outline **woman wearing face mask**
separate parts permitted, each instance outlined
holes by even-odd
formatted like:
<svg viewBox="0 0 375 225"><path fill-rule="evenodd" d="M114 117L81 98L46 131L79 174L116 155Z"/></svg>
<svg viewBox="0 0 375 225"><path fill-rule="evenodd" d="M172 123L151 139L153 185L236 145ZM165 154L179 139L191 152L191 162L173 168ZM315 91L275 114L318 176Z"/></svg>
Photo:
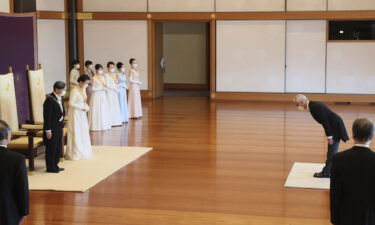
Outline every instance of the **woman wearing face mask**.
<svg viewBox="0 0 375 225"><path fill-rule="evenodd" d="M107 130L111 128L110 114L107 97L106 92L106 85L105 81L103 68L101 64L96 64L95 68L96 70L96 75L94 75L92 82L92 93L89 106L90 106L89 117L90 130L94 131L98 131Z"/></svg>
<svg viewBox="0 0 375 225"><path fill-rule="evenodd" d="M122 124L120 105L118 95L119 91L119 87L117 79L115 72L115 64L112 62L108 62L107 65L108 72L105 75L105 81L107 86L107 90L106 90L108 101L110 114L111 126L121 126Z"/></svg>
<svg viewBox="0 0 375 225"><path fill-rule="evenodd" d="M138 65L136 59L132 58L129 62L131 66L131 68L129 72L129 82L130 80L129 96L128 103L130 118L133 118L138 119L142 117L142 107L141 103L140 86L141 84L140 79L140 75L137 69Z"/></svg>
<svg viewBox="0 0 375 225"><path fill-rule="evenodd" d="M87 117L87 112L89 111L89 107L86 102L87 98L86 94L86 90L88 86L90 81L90 77L86 74L81 76L77 80L78 84L71 92L69 102L70 109L68 113L68 121L67 144L66 153L65 158L69 160L82 160L90 158L92 156L91 141L90 142L89 127Z"/></svg>
<svg viewBox="0 0 375 225"><path fill-rule="evenodd" d="M73 67L71 71L70 72L70 90L73 90L74 87L78 85L77 81L80 76L80 71L79 73L80 65L80 61L76 60L73 60L72 65Z"/></svg>
<svg viewBox="0 0 375 225"><path fill-rule="evenodd" d="M94 75L94 66L92 62L93 61L87 60L85 63L85 68L84 73L90 77L90 80L92 80ZM87 98L87 102L90 102L91 92L91 83L90 83L86 90Z"/></svg>
<svg viewBox="0 0 375 225"><path fill-rule="evenodd" d="M118 79L120 89L119 92L119 98L121 114L122 121L123 123L127 123L129 120L129 116L127 102L127 95L126 91L128 88L126 84L126 77L125 70L125 66L122 62L118 62L117 65L116 65L119 72L117 76L117 81Z"/></svg>

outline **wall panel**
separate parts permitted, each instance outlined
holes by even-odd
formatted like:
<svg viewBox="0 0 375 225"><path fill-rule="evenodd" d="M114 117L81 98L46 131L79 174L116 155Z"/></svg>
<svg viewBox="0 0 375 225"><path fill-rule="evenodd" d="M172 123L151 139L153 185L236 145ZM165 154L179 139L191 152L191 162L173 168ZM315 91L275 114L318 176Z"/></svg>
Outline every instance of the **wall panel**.
<svg viewBox="0 0 375 225"><path fill-rule="evenodd" d="M67 48L65 40L65 20L55 20L37 19L38 39L38 60L40 64L42 64L45 74L45 85L46 93L49 93L53 91L53 84L57 81L61 81L66 82L66 77L67 73L66 68L66 48Z"/></svg>
<svg viewBox="0 0 375 225"><path fill-rule="evenodd" d="M10 9L9 0L0 0L0 12L7 13L11 12L10 11Z"/></svg>
<svg viewBox="0 0 375 225"><path fill-rule="evenodd" d="M64 0L36 0L36 6L37 10L42 11L65 11Z"/></svg>
<svg viewBox="0 0 375 225"><path fill-rule="evenodd" d="M84 11L97 12L146 12L147 10L147 0L83 0L83 9Z"/></svg>
<svg viewBox="0 0 375 225"><path fill-rule="evenodd" d="M98 63L102 64L106 71L106 65L108 61L116 62L121 61L129 67L129 63L128 62L130 58L136 58L138 62L142 85L141 86L142 90L148 90L148 68L147 45L147 21L125 21L111 20L105 21L94 20L90 21L84 21L84 52L85 60L90 60L94 62L94 64Z"/></svg>
<svg viewBox="0 0 375 225"><path fill-rule="evenodd" d="M285 88L285 21L277 20L255 21L217 21L217 90L224 92L284 92Z"/></svg>
<svg viewBox="0 0 375 225"><path fill-rule="evenodd" d="M287 11L326 11L327 9L327 1L329 0L287 0Z"/></svg>
<svg viewBox="0 0 375 225"><path fill-rule="evenodd" d="M284 11L285 9L285 1L283 0L234 0L236 1L230 0L216 0L216 11L221 12L240 12L261 11Z"/></svg>
<svg viewBox="0 0 375 225"><path fill-rule="evenodd" d="M367 94L375 94L375 42L329 42L327 48L327 93Z"/></svg>
<svg viewBox="0 0 375 225"><path fill-rule="evenodd" d="M149 2L149 11L152 12L213 12L215 7L215 0L172 0L174 1L168 0L148 0Z"/></svg>
<svg viewBox="0 0 375 225"><path fill-rule="evenodd" d="M329 0L328 3L328 9L329 11L344 10L375 10L375 1L373 0Z"/></svg>
<svg viewBox="0 0 375 225"><path fill-rule="evenodd" d="M326 56L326 21L318 20L291 20L287 22L287 32L286 39L287 43L286 52L286 92L322 93L325 93L325 78Z"/></svg>

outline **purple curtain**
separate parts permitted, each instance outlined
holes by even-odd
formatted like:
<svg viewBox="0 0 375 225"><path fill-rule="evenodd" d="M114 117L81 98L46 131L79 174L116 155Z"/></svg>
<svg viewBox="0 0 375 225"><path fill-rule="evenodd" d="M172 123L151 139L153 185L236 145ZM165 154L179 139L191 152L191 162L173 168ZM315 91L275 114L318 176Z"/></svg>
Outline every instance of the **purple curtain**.
<svg viewBox="0 0 375 225"><path fill-rule="evenodd" d="M11 66L13 70L16 95L18 116L20 125L29 121L30 121L31 115L28 82L26 68L28 64L33 71L36 67L37 63L37 56L36 23L35 14L0 14L0 74L8 73L8 67Z"/></svg>

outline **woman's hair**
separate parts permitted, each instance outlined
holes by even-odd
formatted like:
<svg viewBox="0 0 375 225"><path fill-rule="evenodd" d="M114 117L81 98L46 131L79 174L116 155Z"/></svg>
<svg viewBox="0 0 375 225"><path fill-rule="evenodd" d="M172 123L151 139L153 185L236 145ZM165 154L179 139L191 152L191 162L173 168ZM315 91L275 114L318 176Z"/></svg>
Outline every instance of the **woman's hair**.
<svg viewBox="0 0 375 225"><path fill-rule="evenodd" d="M90 77L88 75L84 74L80 76L77 81L78 83L88 81L86 80L90 80Z"/></svg>
<svg viewBox="0 0 375 225"><path fill-rule="evenodd" d="M100 64L96 64L95 67L96 70L103 69L103 66Z"/></svg>
<svg viewBox="0 0 375 225"><path fill-rule="evenodd" d="M107 63L107 68L111 67L109 66L111 65L115 66L114 62L110 61Z"/></svg>
<svg viewBox="0 0 375 225"><path fill-rule="evenodd" d="M124 64L122 62L118 62L116 65L116 66L119 71Z"/></svg>
<svg viewBox="0 0 375 225"><path fill-rule="evenodd" d="M80 61L78 60L73 60L72 62L72 66L75 66L76 64L80 64Z"/></svg>
<svg viewBox="0 0 375 225"><path fill-rule="evenodd" d="M87 67L93 64L93 62L89 60L88 59L85 63L85 67Z"/></svg>
<svg viewBox="0 0 375 225"><path fill-rule="evenodd" d="M130 65L131 64L136 60L135 58L131 58L129 61Z"/></svg>

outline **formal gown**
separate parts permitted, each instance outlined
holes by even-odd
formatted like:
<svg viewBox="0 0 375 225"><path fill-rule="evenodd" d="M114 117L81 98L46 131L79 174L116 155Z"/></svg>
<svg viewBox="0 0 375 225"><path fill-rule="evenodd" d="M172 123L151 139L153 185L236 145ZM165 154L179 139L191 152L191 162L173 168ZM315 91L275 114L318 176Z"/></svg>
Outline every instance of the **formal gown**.
<svg viewBox="0 0 375 225"><path fill-rule="evenodd" d="M89 68L85 68L85 74L87 74L90 78L90 85L88 86L86 90L87 100L88 104L90 102L91 94L92 90L91 89L92 80L94 75L94 72Z"/></svg>
<svg viewBox="0 0 375 225"><path fill-rule="evenodd" d="M106 93L105 80L103 76L99 75L95 75L92 81L92 93L89 106L90 108L89 114L89 118L90 130L95 131L107 130L111 128L111 123L110 119L111 115L109 109L108 101Z"/></svg>
<svg viewBox="0 0 375 225"><path fill-rule="evenodd" d="M119 88L115 74L111 74L107 73L105 75L105 81L107 85L107 91L106 89L108 101L110 114L111 124L111 126L118 126L122 125L121 113L120 109L120 105L118 96Z"/></svg>
<svg viewBox="0 0 375 225"><path fill-rule="evenodd" d="M141 102L140 85L141 85L139 72L138 71L134 69L130 69L129 76L130 85L129 92L128 104L129 110L129 114L130 118L137 118L142 117L142 107Z"/></svg>
<svg viewBox="0 0 375 225"><path fill-rule="evenodd" d="M90 142L89 127L87 117L87 111L89 111L89 107L86 102L87 98L86 91L78 86L76 86L71 92L69 100L68 124L67 141L67 145L65 158L69 160L82 160L89 159L92 155L91 140Z"/></svg>
<svg viewBox="0 0 375 225"><path fill-rule="evenodd" d="M78 81L77 81L80 76L80 74L79 70L78 70L74 68L70 71L70 90L73 90L74 87L78 85Z"/></svg>
<svg viewBox="0 0 375 225"><path fill-rule="evenodd" d="M119 73L118 76L118 80L120 88L119 94L119 98L121 114L122 122L128 122L129 120L129 116L127 100L127 87L126 82L127 82L125 73Z"/></svg>

